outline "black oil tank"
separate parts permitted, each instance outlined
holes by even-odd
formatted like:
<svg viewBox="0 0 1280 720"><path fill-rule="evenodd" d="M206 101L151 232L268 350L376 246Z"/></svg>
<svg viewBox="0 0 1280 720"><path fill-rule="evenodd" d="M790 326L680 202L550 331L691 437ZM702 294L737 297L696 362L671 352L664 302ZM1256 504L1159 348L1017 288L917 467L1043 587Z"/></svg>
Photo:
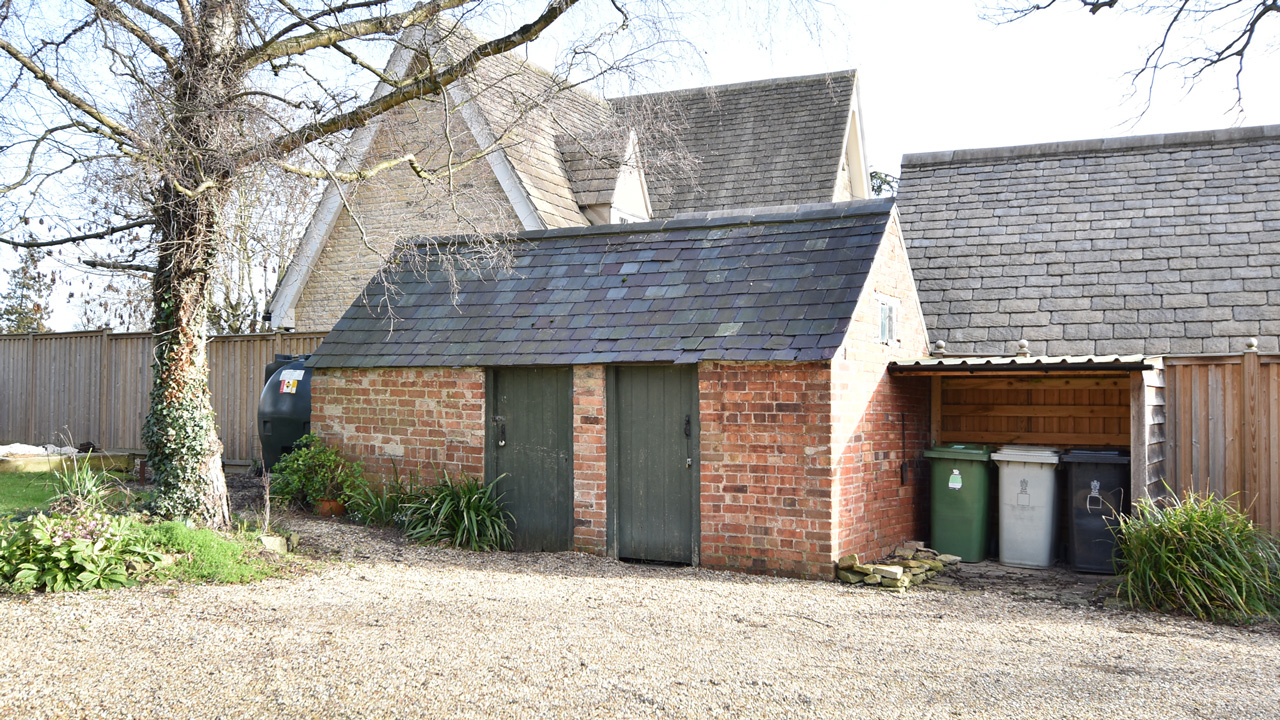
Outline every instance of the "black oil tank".
<svg viewBox="0 0 1280 720"><path fill-rule="evenodd" d="M309 355L285 356L277 355L275 361L267 366L270 374L261 394L258 409L258 428L262 449L264 470L272 468L281 457L292 449L297 440L310 432L312 370L303 366Z"/></svg>

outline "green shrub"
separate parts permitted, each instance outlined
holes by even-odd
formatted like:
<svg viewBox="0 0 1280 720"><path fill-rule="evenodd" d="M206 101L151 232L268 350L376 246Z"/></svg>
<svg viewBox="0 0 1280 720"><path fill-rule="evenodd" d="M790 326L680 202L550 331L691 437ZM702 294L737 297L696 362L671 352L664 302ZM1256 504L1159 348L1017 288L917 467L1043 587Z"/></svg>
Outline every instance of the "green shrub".
<svg viewBox="0 0 1280 720"><path fill-rule="evenodd" d="M400 505L400 524L407 538L426 543L444 543L477 551L506 550L512 547L512 535L510 525L514 524L514 517L500 505L501 496L494 496L494 484L487 484L464 473L455 483L445 472L439 484L427 488L420 500Z"/></svg>
<svg viewBox="0 0 1280 720"><path fill-rule="evenodd" d="M1137 504L1133 515L1121 518L1117 545L1121 559L1121 594L1132 606L1165 612L1183 613L1217 622L1239 622L1280 616L1280 552L1275 539L1255 526L1228 501L1189 493L1180 502L1175 498L1169 507L1159 507L1147 500Z"/></svg>
<svg viewBox="0 0 1280 720"><path fill-rule="evenodd" d="M328 499L346 501L367 489L367 484L363 477L362 463L345 461L333 448L326 446L318 436L309 434L300 439L291 451L278 462L272 470L270 491L273 499L279 503L304 508L311 507L317 500Z"/></svg>
<svg viewBox="0 0 1280 720"><path fill-rule="evenodd" d="M182 522L171 521L147 526L146 535L149 542L167 552L180 556L174 565L160 572L185 580L225 583L239 583L248 582L270 576L273 571L267 563L255 557L247 556L244 544L233 540L229 540L208 529L192 529Z"/></svg>
<svg viewBox="0 0 1280 720"><path fill-rule="evenodd" d="M21 592L37 589L51 592L101 588L112 588L133 584L130 574L156 562L160 557L147 546L139 524L129 518L92 511L85 511L71 515L50 515L38 514L18 523L0 522L0 581L11 590Z"/></svg>

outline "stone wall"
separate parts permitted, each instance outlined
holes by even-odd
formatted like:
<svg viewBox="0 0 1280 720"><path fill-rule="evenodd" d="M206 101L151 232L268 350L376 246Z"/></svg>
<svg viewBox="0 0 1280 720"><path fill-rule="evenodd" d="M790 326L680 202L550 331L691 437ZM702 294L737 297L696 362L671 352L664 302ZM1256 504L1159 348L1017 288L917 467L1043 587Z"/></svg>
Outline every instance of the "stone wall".
<svg viewBox="0 0 1280 720"><path fill-rule="evenodd" d="M454 171L452 176L429 181L417 177L405 164L346 187L346 201L354 213L342 209L295 308L295 328L299 331L328 331L358 297L374 273L379 270L395 243L409 238L454 235L463 232L508 232L521 227L487 161L482 159ZM460 113L447 113L437 100L412 101L382 118L365 166L412 151L427 169L442 168L476 151L476 144ZM453 144L452 148L442 141L446 128Z"/></svg>

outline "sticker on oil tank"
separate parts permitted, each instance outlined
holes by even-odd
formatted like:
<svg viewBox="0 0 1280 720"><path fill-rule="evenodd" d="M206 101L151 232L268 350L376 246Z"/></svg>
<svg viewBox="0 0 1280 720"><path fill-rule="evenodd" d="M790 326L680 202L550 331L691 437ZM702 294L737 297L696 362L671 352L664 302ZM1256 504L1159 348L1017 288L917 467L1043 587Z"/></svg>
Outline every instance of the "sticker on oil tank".
<svg viewBox="0 0 1280 720"><path fill-rule="evenodd" d="M962 488L962 477L959 470L954 467L948 482L948 488L954 490L958 490Z"/></svg>
<svg viewBox="0 0 1280 720"><path fill-rule="evenodd" d="M281 379L287 381L297 381L303 379L305 375L305 370L295 369L287 369L281 372Z"/></svg>
<svg viewBox="0 0 1280 720"><path fill-rule="evenodd" d="M280 393L285 394L296 394L298 383L298 379L291 379L287 380L281 380Z"/></svg>
<svg viewBox="0 0 1280 720"><path fill-rule="evenodd" d="M1017 505L1022 506L1031 506L1031 499L1028 490L1028 479L1021 479L1020 484L1020 491L1017 497Z"/></svg>

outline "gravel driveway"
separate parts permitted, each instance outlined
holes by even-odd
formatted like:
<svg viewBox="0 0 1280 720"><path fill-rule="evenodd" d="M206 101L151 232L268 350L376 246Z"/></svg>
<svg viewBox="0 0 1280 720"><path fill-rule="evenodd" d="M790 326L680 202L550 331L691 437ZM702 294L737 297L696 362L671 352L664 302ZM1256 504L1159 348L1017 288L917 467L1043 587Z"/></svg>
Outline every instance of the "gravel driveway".
<svg viewBox="0 0 1280 720"><path fill-rule="evenodd" d="M0 717L540 717L1275 718L1280 711L1280 636L1273 628L1242 630L1139 614L1015 599L1010 594L917 591L901 596L826 583L790 581L680 568L639 567L581 555L486 555L411 547L349 525L312 521L299 528L311 542L341 549L342 560L304 577L242 586L152 586L121 591L0 598Z"/></svg>

